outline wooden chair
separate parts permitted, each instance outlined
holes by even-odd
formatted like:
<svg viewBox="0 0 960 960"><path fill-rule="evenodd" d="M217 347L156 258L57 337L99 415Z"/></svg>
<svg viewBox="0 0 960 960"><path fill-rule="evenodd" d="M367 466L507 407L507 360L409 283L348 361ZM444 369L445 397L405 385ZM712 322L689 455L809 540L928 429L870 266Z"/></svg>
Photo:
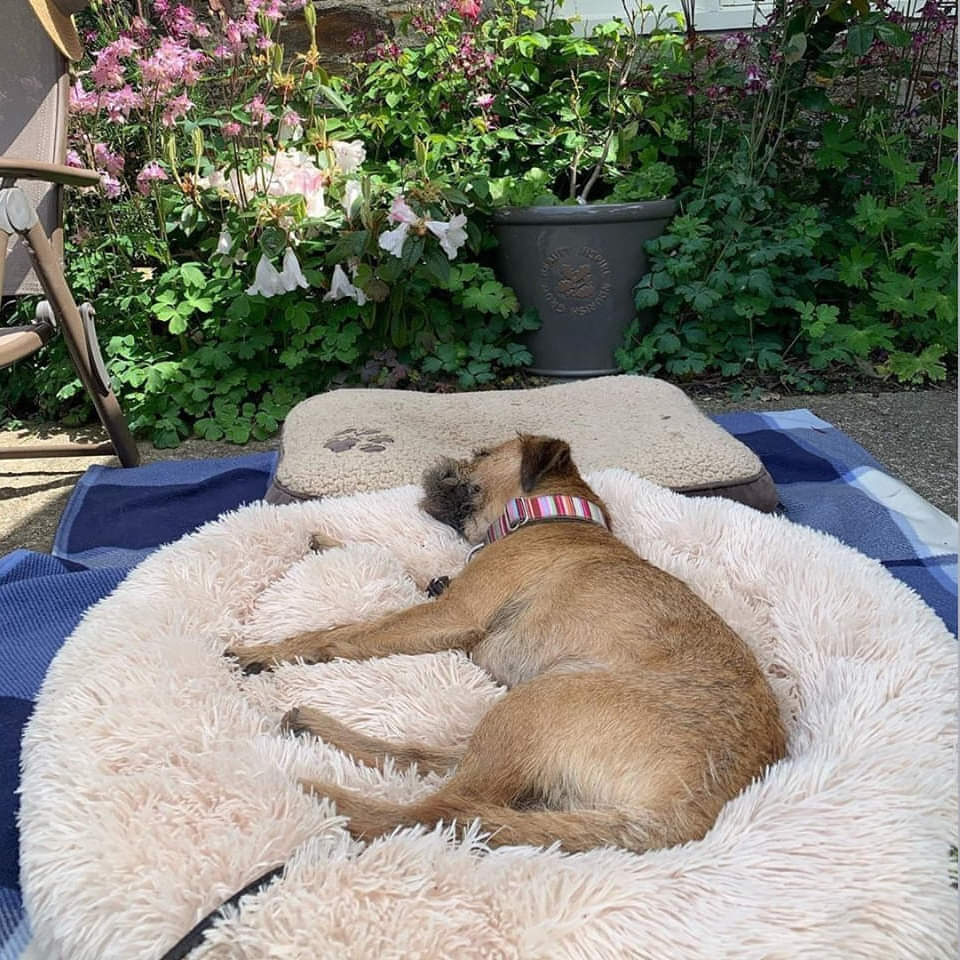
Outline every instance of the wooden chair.
<svg viewBox="0 0 960 960"><path fill-rule="evenodd" d="M140 456L110 383L97 340L92 305L76 305L63 274L62 196L64 186L96 186L100 178L95 171L67 167L65 161L69 82L65 52L77 48L75 32L72 44L54 43L50 20L69 23L69 14L86 5L87 0L9 0L2 4L4 16L0 38L0 273L0 296L43 295L33 324L0 328L0 369L29 356L61 332L73 364L111 441L103 444L48 444L0 448L0 458L26 458L115 453L123 466L136 466ZM50 16L41 17L40 6L50 9Z"/></svg>

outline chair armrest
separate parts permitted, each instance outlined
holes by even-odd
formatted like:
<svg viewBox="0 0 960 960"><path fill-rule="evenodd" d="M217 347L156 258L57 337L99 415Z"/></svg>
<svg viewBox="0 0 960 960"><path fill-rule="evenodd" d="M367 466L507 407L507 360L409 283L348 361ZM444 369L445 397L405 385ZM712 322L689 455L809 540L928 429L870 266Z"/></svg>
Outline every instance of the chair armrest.
<svg viewBox="0 0 960 960"><path fill-rule="evenodd" d="M0 178L30 179L75 186L93 186L99 184L100 176L96 171L55 164L10 158L0 158Z"/></svg>

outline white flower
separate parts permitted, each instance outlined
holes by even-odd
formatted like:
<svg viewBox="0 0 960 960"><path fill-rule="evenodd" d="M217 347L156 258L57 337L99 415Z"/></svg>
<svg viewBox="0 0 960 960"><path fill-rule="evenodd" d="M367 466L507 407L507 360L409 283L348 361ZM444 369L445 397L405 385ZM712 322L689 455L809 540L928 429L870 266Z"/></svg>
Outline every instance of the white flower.
<svg viewBox="0 0 960 960"><path fill-rule="evenodd" d="M447 255L449 260L454 260L460 247L466 242L467 234L463 228L467 222L464 214L457 214L449 222L427 221L425 225L439 240L441 247Z"/></svg>
<svg viewBox="0 0 960 960"><path fill-rule="evenodd" d="M232 194L238 202L244 197L249 198L259 189L256 174L250 175L242 173L238 170L232 170L222 189Z"/></svg>
<svg viewBox="0 0 960 960"><path fill-rule="evenodd" d="M419 218L406 202L403 195L400 194L395 197L389 213L389 219L395 222L410 224L414 224L418 222Z"/></svg>
<svg viewBox="0 0 960 960"><path fill-rule="evenodd" d="M302 118L293 110L287 112L282 116L278 131L278 139L281 141L289 141L296 142L302 139L304 131L302 124Z"/></svg>
<svg viewBox="0 0 960 960"><path fill-rule="evenodd" d="M295 290L297 287L308 288L309 284L302 272L300 265L294 252L292 247L287 247L284 254L283 262L283 266L280 276L285 286L287 292Z"/></svg>
<svg viewBox="0 0 960 960"><path fill-rule="evenodd" d="M379 246L386 251L397 257L401 257L404 244L407 234L410 229L410 223L402 223L392 230L381 233L379 240Z"/></svg>
<svg viewBox="0 0 960 960"><path fill-rule="evenodd" d="M286 196L300 194L305 198L307 217L318 218L326 214L327 210L324 193L325 175L307 154L299 150L291 149L278 151L274 158L263 165L257 172L258 188L270 196ZM248 186L247 193L251 192Z"/></svg>
<svg viewBox="0 0 960 960"><path fill-rule="evenodd" d="M287 288L281 275L272 264L265 254L262 254L257 266L253 285L246 290L246 294L250 296L260 295L268 298L286 292Z"/></svg>
<svg viewBox="0 0 960 960"><path fill-rule="evenodd" d="M345 174L354 173L362 164L366 158L365 148L359 139L348 142L334 140L329 143L334 152L336 163Z"/></svg>
<svg viewBox="0 0 960 960"><path fill-rule="evenodd" d="M334 266L330 289L323 299L327 301L333 301L345 298L353 299L359 306L363 306L367 301L366 296L362 290L351 283L341 265Z"/></svg>
<svg viewBox="0 0 960 960"><path fill-rule="evenodd" d="M231 235L224 226L220 233L215 251L215 253L220 255L229 256L233 241Z"/></svg>
<svg viewBox="0 0 960 960"><path fill-rule="evenodd" d="M215 170L207 177L197 177L196 184L198 188L203 189L226 190L228 185L227 179L221 170Z"/></svg>
<svg viewBox="0 0 960 960"><path fill-rule="evenodd" d="M355 180L349 180L345 182L344 194L341 200L341 204L348 218L353 216L355 206L359 203L362 193L361 184Z"/></svg>
<svg viewBox="0 0 960 960"><path fill-rule="evenodd" d="M318 185L309 195L305 194L306 202L306 215L311 218L322 218L327 212L327 207L325 201L325 192L322 185Z"/></svg>

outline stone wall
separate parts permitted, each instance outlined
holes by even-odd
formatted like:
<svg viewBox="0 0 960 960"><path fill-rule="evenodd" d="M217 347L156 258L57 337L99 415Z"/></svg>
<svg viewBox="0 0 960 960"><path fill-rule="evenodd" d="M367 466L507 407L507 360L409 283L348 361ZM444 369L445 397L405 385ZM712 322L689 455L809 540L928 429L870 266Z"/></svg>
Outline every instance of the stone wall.
<svg viewBox="0 0 960 960"><path fill-rule="evenodd" d="M335 69L344 63L349 54L356 52L357 48L350 41L355 34L363 34L367 46L373 46L385 34L392 37L395 33L395 25L411 8L411 0L354 0L348 3L342 3L335 0L313 0L317 16L316 39L323 64L329 69ZM308 30L301 14L290 17L290 23L282 32L281 41L288 52L298 52L309 47Z"/></svg>
<svg viewBox="0 0 960 960"><path fill-rule="evenodd" d="M313 0L317 16L316 38L323 65L330 69L336 69L345 63L348 55L357 51L350 38L357 34L363 34L367 46L373 46L385 34L389 37L395 36L396 24L416 4L415 0ZM290 16L289 24L281 31L280 40L288 53L302 52L309 47L308 29L301 13ZM227 16L236 16L243 6L242 0L191 0L195 8L206 7L215 13Z"/></svg>

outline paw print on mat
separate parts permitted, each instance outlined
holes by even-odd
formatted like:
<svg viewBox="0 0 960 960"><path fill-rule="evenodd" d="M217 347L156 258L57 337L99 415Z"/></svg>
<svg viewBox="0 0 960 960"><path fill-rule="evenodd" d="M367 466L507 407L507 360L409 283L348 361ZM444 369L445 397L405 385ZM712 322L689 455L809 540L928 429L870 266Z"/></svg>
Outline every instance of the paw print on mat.
<svg viewBox="0 0 960 960"><path fill-rule="evenodd" d="M356 447L362 452L368 453L381 452L386 449L385 444L391 444L395 440L390 436L382 433L379 428L353 427L347 427L332 436L324 443L324 447L335 453L341 453Z"/></svg>

